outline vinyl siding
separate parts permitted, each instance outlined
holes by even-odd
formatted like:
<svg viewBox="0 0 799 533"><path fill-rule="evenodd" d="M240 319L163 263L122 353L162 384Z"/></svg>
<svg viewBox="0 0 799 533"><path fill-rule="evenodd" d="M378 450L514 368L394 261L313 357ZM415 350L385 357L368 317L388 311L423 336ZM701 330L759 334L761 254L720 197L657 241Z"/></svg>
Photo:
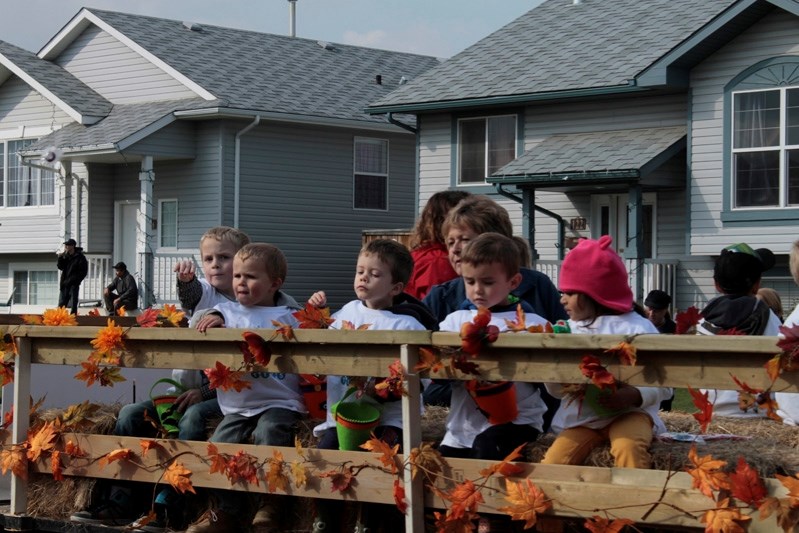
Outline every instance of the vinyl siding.
<svg viewBox="0 0 799 533"><path fill-rule="evenodd" d="M126 154L147 155L160 159L192 159L196 157L195 136L194 131L195 125L191 122L184 121L172 123L151 135L124 150Z"/></svg>
<svg viewBox="0 0 799 533"><path fill-rule="evenodd" d="M242 138L240 226L255 241L266 241L279 246L287 256L289 267L285 290L299 301L305 301L315 290L325 290L334 309L353 299L352 281L363 229L408 228L412 226L415 209L414 160L415 136L315 127L266 124L253 129ZM356 210L352 208L353 188L353 141L356 136L389 140L388 211Z"/></svg>
<svg viewBox="0 0 799 533"><path fill-rule="evenodd" d="M35 91L18 77L13 76L0 86L0 132L22 126L29 127L47 127L52 130L73 121L68 115L55 105Z"/></svg>
<svg viewBox="0 0 799 533"><path fill-rule="evenodd" d="M85 248L88 253L109 254L113 253L114 207L114 200L115 170L113 165L94 163L87 165L86 169L88 189L88 203L86 220L90 221Z"/></svg>
<svg viewBox="0 0 799 533"><path fill-rule="evenodd" d="M777 254L786 254L797 233L797 224L778 224L766 227L724 227L719 217L723 207L723 161L726 156L723 152L723 108L724 88L735 76L756 63L777 56L799 54L799 19L779 9L775 10L733 40L726 46L694 68L691 74L692 111L692 131L691 148L693 152L690 198L692 208L690 253L696 255L714 254L731 243L744 241L771 248Z"/></svg>
<svg viewBox="0 0 799 533"><path fill-rule="evenodd" d="M87 85L113 103L127 103L196 97L195 93L106 32L91 24L68 48L66 48L54 62L79 78Z"/></svg>

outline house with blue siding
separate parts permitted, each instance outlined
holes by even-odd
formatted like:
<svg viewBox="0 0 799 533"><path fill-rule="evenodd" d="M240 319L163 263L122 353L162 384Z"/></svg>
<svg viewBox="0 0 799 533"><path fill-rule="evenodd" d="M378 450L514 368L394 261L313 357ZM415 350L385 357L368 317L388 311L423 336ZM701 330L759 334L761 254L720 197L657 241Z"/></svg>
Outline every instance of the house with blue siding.
<svg viewBox="0 0 799 533"><path fill-rule="evenodd" d="M0 301L12 297L14 313L54 307L59 299L55 251L68 238L76 239L90 259L90 274L82 288L82 300L99 300L117 261L124 261L139 281L142 307L176 301L173 266L178 259L196 257L200 235L214 225L241 227L255 241L271 242L285 251L291 268L284 289L301 302L317 289L327 290L333 307L352 299L352 276L363 229L411 226L416 210L416 140L412 130L414 116L373 116L364 107L440 63L436 58L101 10L82 9L36 54L0 40Z"/></svg>
<svg viewBox="0 0 799 533"><path fill-rule="evenodd" d="M723 247L740 241L774 250L778 265L764 276L764 284L780 291L786 308L796 305L799 295L788 271L788 252L799 230L799 1L778 0L548 0L447 61L369 105L371 114L411 113L417 116L419 155L419 208L438 190L454 187L491 195L511 211L518 233L528 236L537 258L536 266L556 280L560 258L581 238L612 234L618 251L626 260L640 302L650 288L662 288L674 294L676 309L702 305L716 294L712 276L713 261Z"/></svg>

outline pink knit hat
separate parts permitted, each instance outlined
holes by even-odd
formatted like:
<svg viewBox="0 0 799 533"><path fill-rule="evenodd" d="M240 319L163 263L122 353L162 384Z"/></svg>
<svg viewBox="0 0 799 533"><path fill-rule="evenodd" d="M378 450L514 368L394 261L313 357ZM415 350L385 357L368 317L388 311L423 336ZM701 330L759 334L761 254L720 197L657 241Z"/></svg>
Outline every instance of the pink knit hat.
<svg viewBox="0 0 799 533"><path fill-rule="evenodd" d="M628 275L622 260L612 248L612 237L603 234L598 240L582 239L564 258L559 275L559 288L561 292L571 292L584 293L600 304L610 309L621 312L628 312L632 310L633 296L629 286Z"/></svg>

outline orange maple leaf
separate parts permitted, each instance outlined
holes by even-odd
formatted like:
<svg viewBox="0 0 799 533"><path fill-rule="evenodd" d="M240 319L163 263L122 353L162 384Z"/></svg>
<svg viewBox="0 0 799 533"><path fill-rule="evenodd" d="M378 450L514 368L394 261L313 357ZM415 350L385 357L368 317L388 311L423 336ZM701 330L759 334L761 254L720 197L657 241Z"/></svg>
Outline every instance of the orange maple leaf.
<svg viewBox="0 0 799 533"><path fill-rule="evenodd" d="M749 505L760 506L763 500L767 495L767 490L758 472L750 466L742 456L739 457L735 471L729 475L730 479L732 495L738 500Z"/></svg>
<svg viewBox="0 0 799 533"><path fill-rule="evenodd" d="M7 333L0 338L0 352L15 357L18 355L18 348L15 337L11 334Z"/></svg>
<svg viewBox="0 0 799 533"><path fill-rule="evenodd" d="M158 326L158 319L159 311L151 307L143 311L136 319L138 325L145 328L154 327Z"/></svg>
<svg viewBox="0 0 799 533"><path fill-rule="evenodd" d="M418 352L419 362L414 367L414 372L421 372L428 371L432 373L437 373L444 368L440 355L440 350L437 348L419 347Z"/></svg>
<svg viewBox="0 0 799 533"><path fill-rule="evenodd" d="M751 521L751 517L741 513L739 509L729 506L729 499L725 498L718 502L716 509L707 510L700 519L700 522L707 524L705 531L708 533L745 533L746 529L737 522Z"/></svg>
<svg viewBox="0 0 799 533"><path fill-rule="evenodd" d="M92 309L86 314L89 316L96 317L100 316L100 312L99 309L95 308L96 309Z"/></svg>
<svg viewBox="0 0 799 533"><path fill-rule="evenodd" d="M56 450L52 452L50 459L51 459L51 469L53 476L54 480L59 481L65 480L64 479L60 457L61 452Z"/></svg>
<svg viewBox="0 0 799 533"><path fill-rule="evenodd" d="M218 388L225 391L233 388L237 393L244 389L248 389L252 386L250 382L241 378L243 374L237 371L231 371L231 369L217 360L215 367L203 370L209 380L209 386L211 389Z"/></svg>
<svg viewBox="0 0 799 533"><path fill-rule="evenodd" d="M505 323L507 327L507 331L514 332L522 332L527 331L526 324L526 319L525 314L520 303L516 307L515 317L513 320L509 319L504 319Z"/></svg>
<svg viewBox="0 0 799 533"><path fill-rule="evenodd" d="M317 477L322 478L330 478L331 482L331 492L338 491L343 494L349 490L354 477L352 473L349 469L344 470L331 470L317 474Z"/></svg>
<svg viewBox="0 0 799 533"><path fill-rule="evenodd" d="M397 456L399 449L399 444L392 446L377 437L372 433L369 439L359 447L371 451L380 455L379 459L384 466L390 469L392 474L396 474L399 470L398 460Z"/></svg>
<svg viewBox="0 0 799 533"><path fill-rule="evenodd" d="M182 494L189 492L196 494L195 490L190 479L192 472L181 463L178 461L174 461L167 469L164 473L163 479L171 485L176 490Z"/></svg>
<svg viewBox="0 0 799 533"><path fill-rule="evenodd" d="M340 330L368 330L371 324L362 324L356 328L354 324L350 321L346 320L342 320L340 323Z"/></svg>
<svg viewBox="0 0 799 533"><path fill-rule="evenodd" d="M499 474L506 477L515 475L523 471L523 468L517 465L510 463L522 457L521 451L528 443L524 443L520 445L509 454L499 463L497 463L487 468L480 470L480 475L485 478L487 478L495 474Z"/></svg>
<svg viewBox="0 0 799 533"><path fill-rule="evenodd" d="M0 451L0 470L4 475L9 469L16 476L26 481L28 477L28 463L26 453L23 446L14 446L10 449L4 449Z"/></svg>
<svg viewBox="0 0 799 533"><path fill-rule="evenodd" d="M283 471L284 462L282 453L278 450L274 449L273 452L273 458L269 459L268 462L269 468L265 475L268 491L271 493L279 489L284 492L287 492L289 487L289 479Z"/></svg>
<svg viewBox="0 0 799 533"><path fill-rule="evenodd" d="M616 519L612 520L596 515L591 518L587 519L584 524L585 528L593 533L618 533L623 530L626 526L634 526L634 521L627 519Z"/></svg>
<svg viewBox="0 0 799 533"><path fill-rule="evenodd" d="M142 450L141 457L146 457L150 450L155 450L162 449L162 446L157 441L149 439L142 439L139 444Z"/></svg>
<svg viewBox="0 0 799 533"><path fill-rule="evenodd" d="M408 502L407 504L404 488L399 479L394 478L394 482L393 493L395 503L399 511L404 514L406 514Z"/></svg>
<svg viewBox="0 0 799 533"><path fill-rule="evenodd" d="M98 464L101 470L105 466L115 461L129 460L133 454L131 450L127 448L122 448L120 449L116 449L104 455L98 460Z"/></svg>
<svg viewBox="0 0 799 533"><path fill-rule="evenodd" d="M793 477L789 476L784 476L776 473L775 476L788 491L788 497L791 501L792 506L799 507L799 474Z"/></svg>
<svg viewBox="0 0 799 533"><path fill-rule="evenodd" d="M246 331L242 333L244 340L239 342L239 347L244 357L244 361L245 365L250 365L255 364L263 366L267 366L271 359L271 350L269 345L269 341L266 340L258 334L250 331Z"/></svg>
<svg viewBox="0 0 799 533"><path fill-rule="evenodd" d="M498 508L498 510L507 514L514 520L525 520L524 528L527 529L533 527L537 520L537 514L546 512L551 506L550 500L545 495L529 478L521 482L516 482L508 481L506 485L507 491L505 498L511 505L506 507Z"/></svg>
<svg viewBox="0 0 799 533"><path fill-rule="evenodd" d="M207 449L207 454L211 462L209 473L226 473L227 459L221 454L219 454L218 449L214 444L208 442Z"/></svg>
<svg viewBox="0 0 799 533"><path fill-rule="evenodd" d="M59 435L54 422L48 422L41 427L36 433L29 437L27 445L27 457L29 461L34 462L38 460L42 453L49 452L55 447L56 441Z"/></svg>
<svg viewBox="0 0 799 533"><path fill-rule="evenodd" d="M164 304L164 305L160 312L159 316L162 320L163 325L178 327L185 316L184 312L177 309L176 305L170 304Z"/></svg>
<svg viewBox="0 0 799 533"><path fill-rule="evenodd" d="M65 449L64 452L68 455L72 457L85 457L86 453L80 448L78 444L77 444L71 440L68 440L65 445Z"/></svg>
<svg viewBox="0 0 799 533"><path fill-rule="evenodd" d="M765 499L759 508L759 520L766 520L776 511L777 525L787 533L794 531L795 526L799 524L799 506L795 507L791 505L791 499L787 498L778 498L770 497Z"/></svg>
<svg viewBox="0 0 799 533"><path fill-rule="evenodd" d="M49 309L45 310L42 316L42 324L49 326L78 326L75 315L71 314L69 310L64 307L60 307L55 309Z"/></svg>
<svg viewBox="0 0 799 533"><path fill-rule="evenodd" d="M448 510L446 514L434 511L435 525L437 533L471 533L474 529L474 525L471 521L477 518L477 514L467 514L456 519L451 516L451 512Z"/></svg>
<svg viewBox="0 0 799 533"><path fill-rule="evenodd" d="M280 322L281 321L272 320L272 324L276 330L276 334L278 334L282 337L284 341L296 340L296 337L294 333L293 326Z"/></svg>
<svg viewBox="0 0 799 533"><path fill-rule="evenodd" d="M0 383L0 387L4 386L8 384L13 383L14 379L15 371L15 365L14 361L8 362L4 361L0 363L0 377L2 380Z"/></svg>
<svg viewBox="0 0 799 533"><path fill-rule="evenodd" d="M713 404L709 402L709 394L707 391L703 393L701 391L693 389L689 385L688 390L692 398L693 405L700 411L697 413L693 413L692 416L697 420L700 425L700 432L705 433L713 416Z"/></svg>
<svg viewBox="0 0 799 533"><path fill-rule="evenodd" d="M696 452L696 445L693 445L689 451L688 458L695 468L686 468L686 471L690 474L693 479L692 488L696 488L712 499L714 490L730 490L730 481L728 475L721 470L727 463L722 460L714 460L711 455L699 457Z"/></svg>
<svg viewBox="0 0 799 533"><path fill-rule="evenodd" d="M328 329L329 327L335 320L330 317L330 312L329 308L318 308L306 302L305 309L292 313L294 317L298 320L300 329Z"/></svg>
<svg viewBox="0 0 799 533"><path fill-rule="evenodd" d="M475 486L471 480L467 480L455 486L446 496L452 503L449 514L456 519L468 514L477 512L479 504L484 503L482 495L479 488Z"/></svg>
<svg viewBox="0 0 799 533"><path fill-rule="evenodd" d="M41 315L27 314L21 314L21 318L24 324L29 325L43 325L43 319Z"/></svg>
<svg viewBox="0 0 799 533"><path fill-rule="evenodd" d="M407 394L403 385L405 377L404 369L400 360L396 360L388 366L389 376L378 381L375 386L375 392L381 399L388 400L401 399L402 396Z"/></svg>
<svg viewBox="0 0 799 533"><path fill-rule="evenodd" d="M603 366L598 358L592 355L585 355L582 360L579 366L582 373L591 380L594 385L603 390L607 388L614 390L616 389L616 381L613 375Z"/></svg>
<svg viewBox="0 0 799 533"><path fill-rule="evenodd" d="M604 352L610 355L616 355L622 365L635 366L637 359L637 348L628 342L620 342L620 343Z"/></svg>
<svg viewBox="0 0 799 533"><path fill-rule="evenodd" d="M257 475L258 471L258 459L254 456L243 451L239 450L234 456L228 456L228 459L225 472L229 480L233 483L241 482L253 484L260 486Z"/></svg>

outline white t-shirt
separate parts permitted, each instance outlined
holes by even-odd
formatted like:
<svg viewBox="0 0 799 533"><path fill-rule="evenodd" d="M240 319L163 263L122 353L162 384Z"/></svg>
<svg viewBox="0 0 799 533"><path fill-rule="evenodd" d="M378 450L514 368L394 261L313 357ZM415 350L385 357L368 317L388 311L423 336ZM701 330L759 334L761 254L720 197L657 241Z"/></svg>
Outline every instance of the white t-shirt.
<svg viewBox="0 0 799 533"><path fill-rule="evenodd" d="M368 330L426 330L424 326L414 318L410 316L397 314L384 310L376 310L368 308L359 300L354 300L345 305L342 309L332 315L335 321L329 328L334 329L342 329L344 321L348 321L356 328L365 324L369 324ZM340 400L349 388L349 377L328 375L327 380L327 416L325 421L314 428L314 434L319 437L325 430L336 426L335 420L331 411L332 406ZM402 428L402 404L399 400L380 403L365 394L358 401L368 402L376 406L381 411L380 426L385 425ZM356 401L353 393L346 401Z"/></svg>
<svg viewBox="0 0 799 533"><path fill-rule="evenodd" d="M777 413L783 420L785 424L797 426L799 423L799 394L795 393L775 393L775 399L779 406ZM799 305L797 305L789 316L785 320L784 327L791 327L799 324Z"/></svg>
<svg viewBox="0 0 799 533"><path fill-rule="evenodd" d="M252 417L272 408L282 408L301 413L308 413L299 385L299 375L264 372L250 372L243 377L250 382L251 388L237 392L232 389L225 391L218 389L217 396L220 408L223 414L236 414ZM292 314L293 310L285 306L269 307L254 306L246 307L236 302L225 302L215 306L214 309L222 314L225 320L225 326L231 328L267 328L274 329L273 320L294 326L299 324Z"/></svg>
<svg viewBox="0 0 799 533"><path fill-rule="evenodd" d="M471 448L475 438L491 426L487 418L480 410L462 380L453 380L452 385L451 407L446 423L446 433L442 441L442 445L458 448ZM518 414L512 423L519 425L529 425L542 432L543 416L546 411L546 405L540 397L540 393L532 383L515 382ZM439 326L439 330L459 332L463 323L472 322L478 310L458 310L446 316ZM497 326L501 332L509 330L505 320L516 320L516 311L492 313L490 324ZM525 318L526 326L543 325L548 321L535 313L527 312Z"/></svg>
<svg viewBox="0 0 799 533"><path fill-rule="evenodd" d="M579 321L569 320L571 334L659 334L657 328L646 318L633 311L619 315L605 315L597 317L594 321ZM599 429L611 423L619 415L605 416L598 415L588 402L570 401L568 399L562 402L552 421L552 432L559 433L564 429L580 426ZM661 401L668 399L672 396L672 388L646 387L637 387L643 400L641 406L624 411L625 413L634 411L646 413L653 420L653 430L656 434L666 431L665 426L659 417L658 412ZM563 387L559 384L547 383L545 388L556 398L564 398Z"/></svg>

